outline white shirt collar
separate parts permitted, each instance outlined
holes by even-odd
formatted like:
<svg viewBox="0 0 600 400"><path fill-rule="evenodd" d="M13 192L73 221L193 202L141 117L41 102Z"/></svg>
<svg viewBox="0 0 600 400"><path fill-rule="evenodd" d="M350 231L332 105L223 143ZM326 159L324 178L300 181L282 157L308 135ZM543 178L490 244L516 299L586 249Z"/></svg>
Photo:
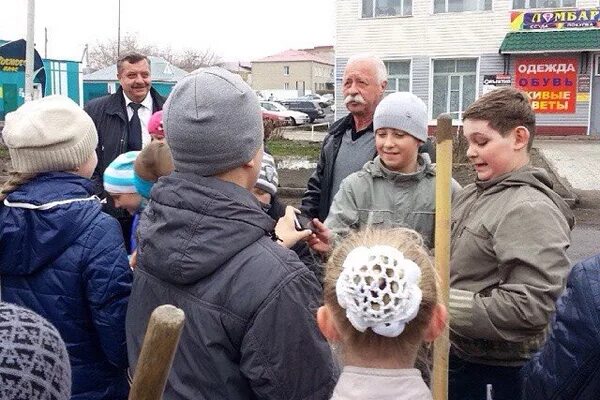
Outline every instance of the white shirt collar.
<svg viewBox="0 0 600 400"><path fill-rule="evenodd" d="M149 91L145 98L144 99L140 104L144 107L151 111L153 106L152 97ZM130 106L128 105L133 102L132 100L128 98L128 97L123 90L123 95L125 100L126 106L126 107Z"/></svg>

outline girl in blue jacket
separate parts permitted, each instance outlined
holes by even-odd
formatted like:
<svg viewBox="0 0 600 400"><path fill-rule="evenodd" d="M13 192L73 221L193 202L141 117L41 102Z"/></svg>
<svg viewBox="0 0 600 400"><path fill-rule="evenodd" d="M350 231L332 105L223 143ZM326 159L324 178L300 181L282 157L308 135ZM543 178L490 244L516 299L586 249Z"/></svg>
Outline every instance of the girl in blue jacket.
<svg viewBox="0 0 600 400"><path fill-rule="evenodd" d="M90 117L72 101L63 96L50 96L39 100L28 102L14 112L7 115L2 137L9 150L14 171L0 191L0 283L2 300L24 306L40 314L56 326L67 346L72 370L72 399L125 399L129 393L126 378L127 358L124 324L132 278L118 222L102 212L99 199L94 194L94 186L90 180L97 163L95 150L98 141L95 126Z"/></svg>

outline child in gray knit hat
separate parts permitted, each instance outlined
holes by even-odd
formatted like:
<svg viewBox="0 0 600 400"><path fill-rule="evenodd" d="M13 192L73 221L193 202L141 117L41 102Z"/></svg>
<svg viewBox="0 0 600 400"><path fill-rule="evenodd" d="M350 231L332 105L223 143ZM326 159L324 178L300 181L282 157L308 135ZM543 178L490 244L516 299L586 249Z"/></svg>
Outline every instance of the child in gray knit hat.
<svg viewBox="0 0 600 400"><path fill-rule="evenodd" d="M414 229L422 235L425 243L429 248L433 246L435 207L435 167L419 153L419 148L427 139L428 114L426 106L420 98L408 92L397 92L386 96L376 108L373 121L377 154L375 159L366 163L361 170L347 177L342 183L334 199L323 229L329 234L326 229L333 231L333 237L371 226L377 228L404 227ZM459 188L458 183L454 182L453 189Z"/></svg>
<svg viewBox="0 0 600 400"><path fill-rule="evenodd" d="M164 398L244 399L326 399L335 383L335 367L330 348L318 331L313 313L321 298L321 287L314 274L305 267L294 253L277 242L274 220L266 214L252 193L260 174L263 156L263 128L260 104L252 89L238 76L221 68L213 67L196 71L180 80L173 89L164 107L163 122L175 169L170 175L161 177L152 189L151 200L141 217L138 232L138 262L136 276L127 314L127 342L131 370L135 373L146 327L154 307L169 302L185 311L186 321L164 392ZM293 233L305 236L311 232L296 232L289 211Z"/></svg>
<svg viewBox="0 0 600 400"><path fill-rule="evenodd" d="M8 303L0 302L0 400L69 400L71 395L71 369L65 344L56 328L46 320L37 314L27 309Z"/></svg>

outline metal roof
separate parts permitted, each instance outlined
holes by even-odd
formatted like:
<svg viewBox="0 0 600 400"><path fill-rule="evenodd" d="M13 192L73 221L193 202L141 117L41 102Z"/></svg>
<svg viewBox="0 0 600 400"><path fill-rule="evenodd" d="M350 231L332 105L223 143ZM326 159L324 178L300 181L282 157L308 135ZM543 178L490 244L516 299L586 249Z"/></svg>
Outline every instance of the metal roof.
<svg viewBox="0 0 600 400"><path fill-rule="evenodd" d="M176 82L188 74L188 72L173 65L163 58L159 57L149 56L151 67L151 73L152 81L157 82ZM117 81L117 68L116 63L112 65L89 74L83 76L83 81Z"/></svg>

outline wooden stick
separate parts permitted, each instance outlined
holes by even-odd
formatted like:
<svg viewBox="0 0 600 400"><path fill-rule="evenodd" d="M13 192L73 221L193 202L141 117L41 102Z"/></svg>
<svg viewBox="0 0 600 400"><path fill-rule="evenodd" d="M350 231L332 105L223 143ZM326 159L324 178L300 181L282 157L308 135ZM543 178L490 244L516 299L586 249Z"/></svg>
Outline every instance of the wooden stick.
<svg viewBox="0 0 600 400"><path fill-rule="evenodd" d="M436 189L435 238L435 264L440 280L440 297L443 304L448 308L449 292L450 237L451 195L452 161L452 117L448 114L441 114L437 119L436 140ZM438 400L448 400L449 331L447 326L443 333L435 342L433 360L433 399Z"/></svg>
<svg viewBox="0 0 600 400"><path fill-rule="evenodd" d="M129 400L162 400L163 393L183 327L185 315L183 311L171 305L163 305L156 308L151 314L138 361L129 396Z"/></svg>

